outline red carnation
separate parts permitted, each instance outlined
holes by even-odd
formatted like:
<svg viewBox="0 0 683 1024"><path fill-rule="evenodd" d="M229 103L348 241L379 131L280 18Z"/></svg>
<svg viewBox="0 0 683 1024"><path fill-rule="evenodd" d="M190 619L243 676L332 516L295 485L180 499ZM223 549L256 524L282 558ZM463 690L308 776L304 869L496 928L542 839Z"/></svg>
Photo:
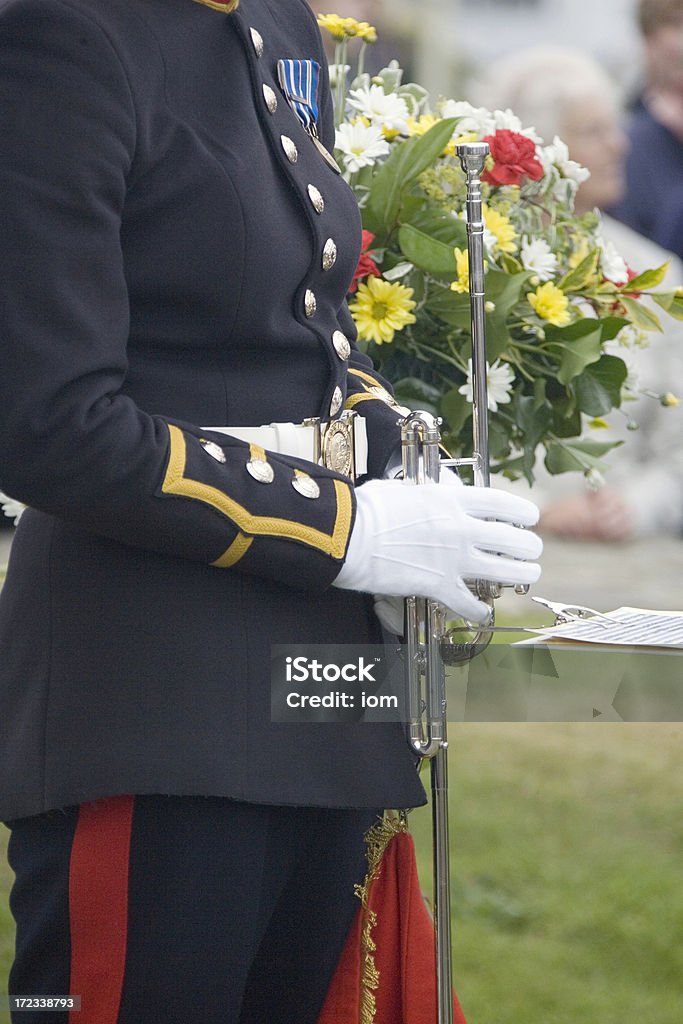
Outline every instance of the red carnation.
<svg viewBox="0 0 683 1024"><path fill-rule="evenodd" d="M366 277L371 274L374 276L381 276L380 271L372 258L372 253L368 250L375 237L370 231L362 230L362 241L361 254L349 290L350 294L356 292L359 280Z"/></svg>
<svg viewBox="0 0 683 1024"><path fill-rule="evenodd" d="M529 138L508 129L499 129L495 134L487 136L483 141L488 142L494 163L492 170L485 171L481 177L483 181L495 186L504 185L519 185L524 175L534 181L542 179L544 173L542 165L536 157L535 143Z"/></svg>

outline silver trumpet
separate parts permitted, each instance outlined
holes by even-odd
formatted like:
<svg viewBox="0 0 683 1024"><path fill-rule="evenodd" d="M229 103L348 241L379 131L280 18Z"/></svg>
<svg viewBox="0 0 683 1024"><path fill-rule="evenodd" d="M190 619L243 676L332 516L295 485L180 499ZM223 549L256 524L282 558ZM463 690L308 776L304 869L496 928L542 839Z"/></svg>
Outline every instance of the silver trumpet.
<svg viewBox="0 0 683 1024"><path fill-rule="evenodd" d="M431 765L434 895L438 1024L453 1024L451 948L448 792L447 761L447 707L445 685L445 665L468 660L487 646L493 634L494 622L493 602L500 592L500 586L481 580L467 581L476 596L490 607L489 619L483 626L447 629L448 610L436 601L415 596L405 598L405 659L409 741L412 749L421 758L430 758ZM489 486L488 410L485 317L484 260L481 176L489 149L488 143L466 143L456 148L467 182L466 202L471 316L473 402L473 454L471 458L444 460L440 457L440 420L426 412L416 411L402 421L402 450L404 480L414 484L438 480L442 465L472 466L475 486ZM457 641L456 636L468 631L474 634L471 639Z"/></svg>

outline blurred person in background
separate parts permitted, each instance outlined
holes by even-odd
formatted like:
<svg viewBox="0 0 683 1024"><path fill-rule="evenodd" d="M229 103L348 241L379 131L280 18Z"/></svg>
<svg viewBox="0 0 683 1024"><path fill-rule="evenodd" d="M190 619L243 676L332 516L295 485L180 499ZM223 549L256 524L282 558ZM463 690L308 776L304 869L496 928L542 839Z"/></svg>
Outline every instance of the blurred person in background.
<svg viewBox="0 0 683 1024"><path fill-rule="evenodd" d="M645 80L642 92L635 105L628 127L630 150L626 159L626 189L613 208L614 215L634 229L683 256L683 114L683 0L640 0L638 7L638 20L643 39L645 66Z"/></svg>
<svg viewBox="0 0 683 1024"><path fill-rule="evenodd" d="M623 403L623 416L595 439L602 441L620 440L626 443L607 454L607 485L594 490L578 487L576 474L550 476L540 466L534 496L542 511L540 526L544 532L569 537L616 542L659 533L680 534L683 529L683 472L682 409L664 407L646 395ZM521 51L499 62L487 78L473 87L476 101L491 107L508 107L549 144L557 134L568 147L569 157L591 171L576 193L576 211L581 213L614 205L624 193L628 140L621 127L619 94L615 84L589 54L576 50L543 46ZM667 324L664 335L653 335L651 345L626 351L615 341L615 352L625 359L637 390L658 394L683 391L683 324ZM683 283L682 261L647 238L602 212L602 236L607 246L624 259L629 269L638 273L672 260L663 286L672 290Z"/></svg>

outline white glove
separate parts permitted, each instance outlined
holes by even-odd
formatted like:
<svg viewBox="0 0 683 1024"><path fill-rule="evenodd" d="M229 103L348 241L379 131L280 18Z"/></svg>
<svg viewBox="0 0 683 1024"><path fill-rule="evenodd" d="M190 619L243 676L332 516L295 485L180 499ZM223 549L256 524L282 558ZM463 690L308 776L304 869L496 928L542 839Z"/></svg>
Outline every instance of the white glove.
<svg viewBox="0 0 683 1024"><path fill-rule="evenodd" d="M538 509L529 501L496 489L466 487L456 479L452 487L435 484L414 485L399 481L371 481L356 489L357 512L345 562L334 583L337 587L383 595L409 596L415 594L437 600L460 616L474 622L486 621L489 608L473 596L465 583L465 579L483 579L510 585L534 583L540 575L540 567L531 561L540 555L543 545L537 536L510 524L531 526L538 520Z"/></svg>

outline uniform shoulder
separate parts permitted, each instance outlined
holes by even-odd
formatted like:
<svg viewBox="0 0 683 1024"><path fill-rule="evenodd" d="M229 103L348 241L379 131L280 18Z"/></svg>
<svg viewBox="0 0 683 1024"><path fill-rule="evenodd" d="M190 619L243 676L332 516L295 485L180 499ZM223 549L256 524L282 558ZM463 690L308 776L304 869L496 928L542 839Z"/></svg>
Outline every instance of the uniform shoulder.
<svg viewBox="0 0 683 1024"><path fill-rule="evenodd" d="M323 50L321 38L316 16L306 0L266 0L265 4L274 20L279 22L291 32L293 28L300 37L301 43L307 46L323 58Z"/></svg>
<svg viewBox="0 0 683 1024"><path fill-rule="evenodd" d="M154 33L147 26L151 19L144 17L144 11L154 6L154 0L141 0L137 6L118 0L51 0L0 0L0 25L23 25L30 39L33 29L38 33L43 33L51 29L57 30L60 26L86 26L106 37L113 48L120 52L127 48L128 42L142 36L141 44Z"/></svg>

